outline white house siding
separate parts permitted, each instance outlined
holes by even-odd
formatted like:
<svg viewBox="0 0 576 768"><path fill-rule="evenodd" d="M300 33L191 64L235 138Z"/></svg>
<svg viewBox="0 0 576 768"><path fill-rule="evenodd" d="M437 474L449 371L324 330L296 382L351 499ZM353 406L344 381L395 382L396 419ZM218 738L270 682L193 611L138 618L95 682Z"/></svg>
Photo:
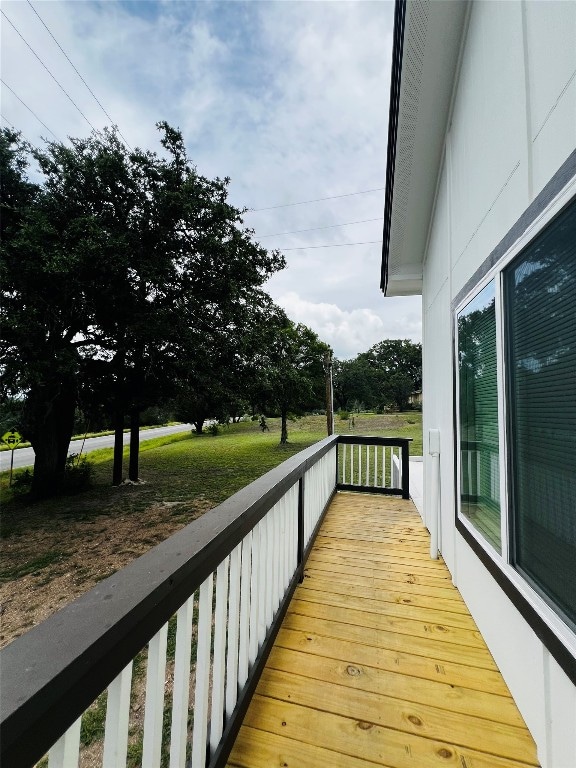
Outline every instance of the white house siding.
<svg viewBox="0 0 576 768"><path fill-rule="evenodd" d="M576 147L576 2L477 2L472 6L450 121L423 271L424 353L424 407L425 453L428 428L441 429L441 551L489 646L536 741L543 768L576 768L576 689L528 625L454 527L454 486L452 326L450 303ZM430 489L430 460L425 463L425 488ZM430 500L425 492L425 519L429 522Z"/></svg>

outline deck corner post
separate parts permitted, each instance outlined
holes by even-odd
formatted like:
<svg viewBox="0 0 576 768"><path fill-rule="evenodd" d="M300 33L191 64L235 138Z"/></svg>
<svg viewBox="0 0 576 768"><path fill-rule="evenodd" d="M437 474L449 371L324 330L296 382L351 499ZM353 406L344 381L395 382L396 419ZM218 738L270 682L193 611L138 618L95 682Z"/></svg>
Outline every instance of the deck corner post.
<svg viewBox="0 0 576 768"><path fill-rule="evenodd" d="M305 492L305 477L303 474L298 481L298 533L297 556L297 569L299 573L299 580L302 584L304 577L304 504L305 500L304 496Z"/></svg>
<svg viewBox="0 0 576 768"><path fill-rule="evenodd" d="M402 499L410 499L409 488L409 441L404 441L401 446L402 456Z"/></svg>

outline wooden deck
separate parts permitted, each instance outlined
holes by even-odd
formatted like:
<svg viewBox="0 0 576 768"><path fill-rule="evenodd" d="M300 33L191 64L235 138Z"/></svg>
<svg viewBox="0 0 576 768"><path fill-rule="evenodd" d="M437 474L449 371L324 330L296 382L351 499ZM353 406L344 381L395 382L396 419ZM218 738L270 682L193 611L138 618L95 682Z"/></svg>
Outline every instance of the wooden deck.
<svg viewBox="0 0 576 768"><path fill-rule="evenodd" d="M305 580L295 594L231 754L228 765L246 768L421 768L447 766L462 768L507 768L538 765L535 746L503 680L444 564L428 559L429 538L411 502L377 496L343 493L335 496L308 561Z"/></svg>

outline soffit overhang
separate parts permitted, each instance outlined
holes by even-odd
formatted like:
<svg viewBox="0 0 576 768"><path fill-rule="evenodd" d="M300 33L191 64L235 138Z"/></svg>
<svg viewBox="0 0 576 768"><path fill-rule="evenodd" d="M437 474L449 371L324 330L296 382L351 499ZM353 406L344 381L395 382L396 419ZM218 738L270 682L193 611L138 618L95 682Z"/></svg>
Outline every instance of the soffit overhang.
<svg viewBox="0 0 576 768"><path fill-rule="evenodd" d="M396 6L391 85L381 287L387 296L416 295L421 294L423 262L436 191L452 97L469 5L465 0L397 0Z"/></svg>

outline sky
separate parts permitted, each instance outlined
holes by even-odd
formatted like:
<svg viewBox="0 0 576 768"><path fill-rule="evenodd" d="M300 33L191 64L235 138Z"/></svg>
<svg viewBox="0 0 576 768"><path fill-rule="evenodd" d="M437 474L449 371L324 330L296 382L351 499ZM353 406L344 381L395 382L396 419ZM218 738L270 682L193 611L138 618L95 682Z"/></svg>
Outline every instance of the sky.
<svg viewBox="0 0 576 768"><path fill-rule="evenodd" d="M129 146L160 150L156 125L161 119L182 130L190 158L202 176L230 178L229 197L234 206L249 208L243 219L263 246L282 250L288 267L271 278L264 288L294 321L310 326L340 359L350 359L385 338L421 340L421 297L384 298L379 288L383 218L393 7L389 0L268 1L118 0L3 0L1 8L1 125L12 125L37 146L47 139L83 136L114 122Z"/></svg>

